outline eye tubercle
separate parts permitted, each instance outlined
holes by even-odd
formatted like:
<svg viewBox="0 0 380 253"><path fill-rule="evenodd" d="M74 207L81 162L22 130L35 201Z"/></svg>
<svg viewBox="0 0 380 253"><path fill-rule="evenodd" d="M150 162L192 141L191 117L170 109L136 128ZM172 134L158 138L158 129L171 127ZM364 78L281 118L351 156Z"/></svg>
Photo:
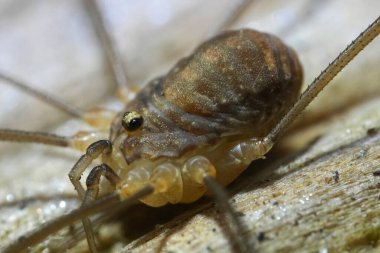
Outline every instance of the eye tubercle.
<svg viewBox="0 0 380 253"><path fill-rule="evenodd" d="M143 122L143 117L139 113L135 111L130 111L132 112L126 112L123 116L122 121L122 125L124 128L126 130L130 132L134 131L138 129L142 126Z"/></svg>

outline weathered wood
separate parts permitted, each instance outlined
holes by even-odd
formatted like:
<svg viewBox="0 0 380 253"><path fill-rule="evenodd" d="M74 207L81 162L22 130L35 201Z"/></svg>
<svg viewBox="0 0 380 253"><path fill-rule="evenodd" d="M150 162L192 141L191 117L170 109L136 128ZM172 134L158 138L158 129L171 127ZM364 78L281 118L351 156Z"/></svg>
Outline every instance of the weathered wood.
<svg viewBox="0 0 380 253"><path fill-rule="evenodd" d="M371 172L380 168L378 134L367 136L367 130L380 126L379 101L380 88L378 71L380 47L378 38L337 79L332 87L328 87L309 108L297 127L275 148L266 161L255 162L250 170L228 189L234 193L234 204L247 225L249 238L257 239L259 234L265 239L256 245L261 252L324 252L359 251L364 252L379 251L378 179ZM0 68L55 94L79 106L90 107L99 101L108 99L106 82L110 81L92 34L87 32L86 22L74 1L50 1L40 0L35 2L15 1L2 3L0 19L0 37L8 39L0 41ZM80 155L75 152L42 147L35 145L22 147L18 144L0 143L0 220L0 242L1 246L34 227L77 206L73 189L66 174ZM306 84L313 79L358 33L378 15L379 4L377 0L363 2L335 0L314 5L307 13L302 13L308 3L304 1L255 1L235 27L247 26L277 34L298 52L304 67ZM200 10L193 7L187 12L178 7L180 11L167 26L151 26L147 18L141 18L144 8L129 14L128 19L142 21L143 25L115 18L117 39L128 39L120 44L129 69L137 83L142 84L148 79L162 73L177 60L195 47L212 29L211 23L217 21L216 10L225 4L218 0L210 7L212 14L199 2ZM178 206L160 210L150 209L144 219L150 218L150 227L171 219L169 223L126 246L125 251L174 252L229 252L231 243L224 232L223 219L212 204L201 202L188 207ZM84 127L74 121L67 122L67 117L2 84L0 90L0 126L29 130L46 130L62 134L70 134ZM65 234L56 235L35 249L41 251L69 238ZM119 250L128 242L118 233L107 234ZM163 220L154 216L175 210ZM45 20L44 12L59 18L55 24L52 17ZM82 246L75 248L73 252L87 251ZM335 183L334 172L339 172L339 180ZM302 17L294 24L291 17ZM48 50L49 41L54 43L53 49ZM194 17L194 13L204 13L202 17ZM65 26L66 19L75 24ZM130 211L123 215L134 217ZM367 137L363 142L351 143ZM289 155L296 155L291 159L284 159ZM53 14L58 9L62 16ZM319 136L315 143L309 143ZM72 41L80 41L78 46Z"/></svg>
<svg viewBox="0 0 380 253"><path fill-rule="evenodd" d="M313 144L306 147L305 152L279 164L259 166L260 172L255 174L256 162L252 164L249 172L229 189L235 192L231 202L239 213L248 230L240 234L255 243L258 252L379 252L380 210L380 178L372 174L380 168L380 132L366 134L364 128L354 130L341 122L350 119L361 118L363 114L373 115L373 125L380 125L380 114L378 110L380 103L379 99L361 107L327 126L332 132L322 136ZM159 252L232 252L231 243L225 233L225 221L215 206L207 206L195 215L191 214L178 218L130 244L125 248L125 252L143 252L151 250ZM340 129L353 130L351 136L362 137L356 141L347 143ZM261 177L269 169L269 176ZM274 154L272 158L270 154L268 159L275 158L279 154ZM298 133L294 138L303 138Z"/></svg>

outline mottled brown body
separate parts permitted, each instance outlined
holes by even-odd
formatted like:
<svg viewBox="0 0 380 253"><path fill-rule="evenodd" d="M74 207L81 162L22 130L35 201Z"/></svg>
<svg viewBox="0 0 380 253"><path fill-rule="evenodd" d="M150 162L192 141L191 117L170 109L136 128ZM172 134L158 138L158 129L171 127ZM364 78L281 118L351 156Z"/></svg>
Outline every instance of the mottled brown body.
<svg viewBox="0 0 380 253"><path fill-rule="evenodd" d="M367 44L379 33L379 18L364 32L308 87L294 106L290 108L290 104L294 101L302 78L302 72L296 56L278 40L274 37L248 30L226 33L205 43L191 56L183 60L167 75L154 81L138 95L136 99L127 105L126 112L120 114L125 116L117 118L112 125L110 140L102 140L92 143L74 166L68 175L83 201L81 212L82 217L88 215L84 212L98 196L101 178L106 179L129 204L138 199L152 206L159 206L168 203L191 202L203 195L205 186L218 197L221 207L228 206L225 197L218 192L217 184L210 184L214 178L220 183L225 184L233 180L249 162L265 155L280 135L294 119L343 67ZM62 140L64 145L77 148L97 134L80 133L72 138L58 138L41 133L33 133L28 136L22 131L4 132L12 141L30 141L58 145ZM35 243L65 219L59 219L49 227L22 238L15 243L23 244L19 249L26 249L30 242ZM103 164L93 168L87 177L85 190L80 182L80 177L93 161L101 155ZM91 250L95 251L96 246L91 230L89 218L82 218ZM89 122L96 113L82 115L80 111L72 111L67 107L63 107L68 112ZM108 120L107 113L101 112L101 119L93 121L100 130ZM12 245L5 252L18 252ZM235 220L236 231L242 231ZM71 221L80 217L71 216ZM233 209L229 211L233 218Z"/></svg>
<svg viewBox="0 0 380 253"><path fill-rule="evenodd" d="M286 46L275 36L246 29L235 31L228 31L200 45L194 54L180 60L177 64L166 76L156 79L146 86L126 107L126 111L137 111L144 117L144 124L140 130L126 138L120 148L129 164L141 157L151 159L162 157L178 157L183 153L188 150L214 144L224 137L232 138L234 142L253 137L259 138L265 136L296 100L300 91L302 80L302 70L295 52ZM120 123L121 114L113 123L111 134L111 141L124 132Z"/></svg>

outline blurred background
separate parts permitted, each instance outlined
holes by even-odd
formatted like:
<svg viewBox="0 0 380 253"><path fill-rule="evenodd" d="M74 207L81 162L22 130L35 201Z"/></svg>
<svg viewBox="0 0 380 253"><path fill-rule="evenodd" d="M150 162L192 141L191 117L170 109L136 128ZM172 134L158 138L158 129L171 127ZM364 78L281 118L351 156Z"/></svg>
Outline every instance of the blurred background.
<svg viewBox="0 0 380 253"><path fill-rule="evenodd" d="M55 0L0 0L0 72L11 75L32 85L57 96L71 104L84 109L105 105L121 108L113 96L113 85L100 48L86 13L83 9L80 1L70 0L63 1ZM152 0L131 1L121 0L104 1L99 3L123 58L128 75L134 84L142 86L154 77L165 74L180 58L190 54L199 43L217 33L220 26L236 6L238 1L219 0L197 1ZM276 34L298 53L304 68L306 85L310 82L350 42L379 15L380 2L376 0L359 1L353 0L344 1L334 0L312 1L301 0L291 1L276 1L252 0L239 19L228 28L235 29L247 27ZM0 205L1 211L0 238L1 244L50 217L58 215L77 204L67 174L79 156L77 152L35 145L0 143ZM378 38L355 60L313 104L304 117L304 125L320 124L327 117L338 114L352 107L380 96L379 77L378 73L380 44ZM37 131L46 131L69 135L87 128L79 122L9 85L0 80L0 128L8 128ZM20 210L18 199L38 199ZM52 200L50 196L63 196ZM12 216L11 222L5 220Z"/></svg>

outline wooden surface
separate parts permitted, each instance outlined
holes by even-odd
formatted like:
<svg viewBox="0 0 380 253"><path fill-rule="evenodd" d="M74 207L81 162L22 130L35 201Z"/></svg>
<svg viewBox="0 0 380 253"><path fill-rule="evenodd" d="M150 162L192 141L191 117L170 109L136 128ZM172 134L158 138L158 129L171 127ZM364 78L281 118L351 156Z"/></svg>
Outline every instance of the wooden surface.
<svg viewBox="0 0 380 253"><path fill-rule="evenodd" d="M251 239L260 252L378 252L380 232L379 203L379 178L371 174L380 168L379 134L368 135L368 129L380 127L380 88L378 71L380 46L378 38L315 100L298 125L275 148L266 160L253 163L249 171L227 189L234 194L232 201L248 229L241 234ZM120 106L112 100L108 73L86 19L76 1L4 1L0 9L0 70L14 75L56 95L82 108L89 108L95 105ZM161 2L158 6L143 0L133 4L124 0L124 6L117 6L115 1L113 5L105 6L132 80L141 85L154 76L162 74L182 56L186 55L204 38L213 33L213 29L228 12L228 1L208 1L205 7L201 1L178 5L173 1ZM0 143L0 245L3 245L36 226L77 206L75 195L67 177L68 172L80 154L69 150L31 145ZM255 1L234 27L251 27L277 34L298 52L305 71L305 84L309 83L348 43L378 15L380 7L378 1L324 1L294 1L290 4L282 1ZM231 252L231 242L225 232L224 219L210 202L205 200L190 206L177 206L160 209L141 209L142 219L133 215L133 210L123 214L132 218L127 223L127 239L109 235L110 240L116 238L116 242L104 251L148 252ZM88 127L0 82L0 126L28 130L43 130L68 135ZM55 236L35 249L37 253L68 238L64 234ZM149 232L132 232L145 218ZM84 247L78 246L72 252L86 251ZM256 242L258 234L265 235L260 243ZM126 246L127 241L139 238ZM340 179L334 180L337 171Z"/></svg>
<svg viewBox="0 0 380 253"><path fill-rule="evenodd" d="M254 162L247 173L229 188L234 194L231 202L238 212L242 214L240 218L246 226L247 230L239 235L251 240L259 252L376 252L380 251L379 244L380 219L379 214L380 178L373 176L373 172L380 168L380 133L365 137L359 141L329 150L330 142L339 138L340 132L336 131L320 138L303 153L278 164L271 165ZM127 246L125 252L148 252L153 249L162 252L231 252L231 243L228 239L225 220L216 207L206 205L196 215L190 214L178 218ZM359 111L378 114L380 99ZM262 176L267 170L271 170L270 176ZM279 151L272 155L276 157L282 157ZM361 117L352 113L346 117ZM265 238L257 243L260 234ZM337 129L337 125L331 127Z"/></svg>

